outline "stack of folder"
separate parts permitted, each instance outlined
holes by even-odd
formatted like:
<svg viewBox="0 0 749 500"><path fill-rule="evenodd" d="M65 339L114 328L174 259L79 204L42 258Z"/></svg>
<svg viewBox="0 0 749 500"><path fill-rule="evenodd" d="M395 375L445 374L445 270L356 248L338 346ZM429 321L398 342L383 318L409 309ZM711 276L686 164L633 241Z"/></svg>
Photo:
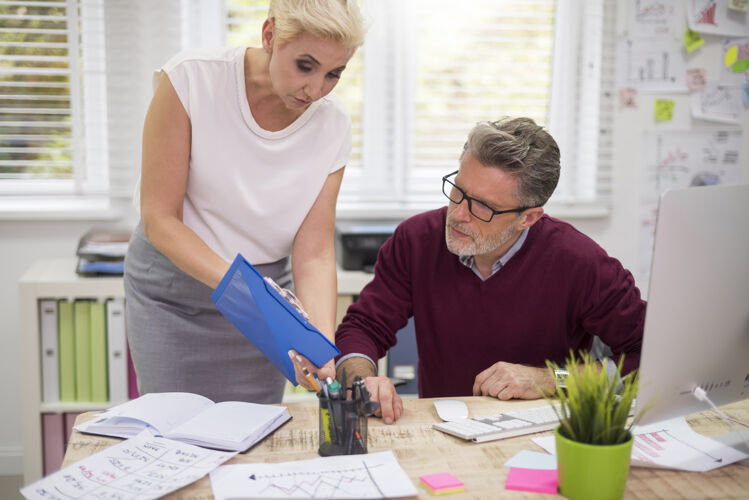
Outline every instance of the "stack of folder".
<svg viewBox="0 0 749 500"><path fill-rule="evenodd" d="M112 298L105 301L82 299L71 300L63 299L40 300L42 379L42 398L45 403L66 402L122 402L130 398L129 377L129 363L125 331L124 298Z"/></svg>
<svg viewBox="0 0 749 500"><path fill-rule="evenodd" d="M124 299L120 297L103 300L83 299L43 299L39 301L42 393L43 403L53 404L61 402L119 403L138 397L136 380L126 341ZM42 414L42 429L44 464L44 474L49 474L59 469L70 432L77 413L54 413Z"/></svg>
<svg viewBox="0 0 749 500"><path fill-rule="evenodd" d="M82 236L77 249L78 263L76 271L79 275L87 276L108 275L118 276L123 274L125 257L131 232L124 229L92 229Z"/></svg>

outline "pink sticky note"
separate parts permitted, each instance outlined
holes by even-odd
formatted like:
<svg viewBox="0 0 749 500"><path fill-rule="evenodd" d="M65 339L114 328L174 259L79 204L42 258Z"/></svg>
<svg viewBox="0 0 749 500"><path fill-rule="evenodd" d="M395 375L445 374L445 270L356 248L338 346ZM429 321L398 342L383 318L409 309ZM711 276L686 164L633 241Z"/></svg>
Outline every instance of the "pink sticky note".
<svg viewBox="0 0 749 500"><path fill-rule="evenodd" d="M420 480L430 489L436 492L442 490L460 488L464 487L464 483L450 473L439 473L420 476Z"/></svg>
<svg viewBox="0 0 749 500"><path fill-rule="evenodd" d="M512 467L509 471L506 482L506 489L556 494L558 486L558 479L557 470L529 469Z"/></svg>

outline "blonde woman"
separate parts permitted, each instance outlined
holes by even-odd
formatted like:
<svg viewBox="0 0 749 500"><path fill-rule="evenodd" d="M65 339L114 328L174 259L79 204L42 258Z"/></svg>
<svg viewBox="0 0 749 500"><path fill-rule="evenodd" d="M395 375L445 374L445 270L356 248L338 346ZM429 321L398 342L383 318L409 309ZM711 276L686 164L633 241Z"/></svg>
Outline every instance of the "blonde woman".
<svg viewBox="0 0 749 500"><path fill-rule="evenodd" d="M312 322L333 341L337 286L333 246L335 205L345 165L351 150L350 121L340 101L331 93L365 34L361 14L352 0L271 0L268 18L262 26L262 46L183 52L166 63L145 120L140 195L141 221L131 240L125 266L128 336L140 392L186 391L201 394L216 401L237 400L271 403L281 402L285 378L218 312L209 297L239 252L263 274L287 289L293 286ZM332 361L319 370L321 376L334 375Z"/></svg>

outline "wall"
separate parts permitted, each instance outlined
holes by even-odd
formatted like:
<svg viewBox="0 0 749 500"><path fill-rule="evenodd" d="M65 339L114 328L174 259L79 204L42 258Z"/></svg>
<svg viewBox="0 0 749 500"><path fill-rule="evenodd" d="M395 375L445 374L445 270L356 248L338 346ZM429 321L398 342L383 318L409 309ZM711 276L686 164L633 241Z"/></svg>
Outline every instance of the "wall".
<svg viewBox="0 0 749 500"><path fill-rule="evenodd" d="M640 260L640 204L642 192L640 181L642 167L641 142L643 132L656 132L670 130L695 130L718 127L741 128L743 132L740 162L743 168L743 183L749 183L749 110L744 106L740 125L727 125L691 118L689 95L664 93L652 94L639 93L638 108L619 109L615 106L614 119L613 183L614 193L611 216L604 219L578 220L573 222L579 229L593 238L632 271L640 288L646 293L647 277L638 271ZM721 45L723 37L703 34L705 45L687 56L687 68L705 68L707 81L718 81L722 56ZM675 100L673 121L656 123L654 119L654 102L657 97ZM616 29L618 35L624 35L626 31L627 9L635 2L617 2Z"/></svg>
<svg viewBox="0 0 749 500"><path fill-rule="evenodd" d="M2 410L0 414L0 475L21 473L21 434L19 380L19 324L17 282L24 271L35 259L49 257L66 257L74 254L78 239L93 223L87 220L65 221L22 221L0 220L0 337L0 394ZM613 168L614 192L611 214L605 218L572 220L577 227L590 236L631 269L637 269L638 262L640 190L638 186L641 160L640 153L641 131L647 130L693 129L710 124L693 120L689 115L689 100L687 95L662 95L677 101L673 122L656 125L653 119L653 102L656 96L640 94L639 109L615 110L614 164ZM720 37L705 37L707 44L689 59L688 67L706 67L708 80L717 78L717 61L720 57ZM742 126L745 133L741 155L745 182L749 181L749 114L744 110ZM617 17L618 32L623 32L626 2L618 2L619 10ZM129 208L125 207L131 220L133 216ZM643 286L642 280L638 276L638 284Z"/></svg>

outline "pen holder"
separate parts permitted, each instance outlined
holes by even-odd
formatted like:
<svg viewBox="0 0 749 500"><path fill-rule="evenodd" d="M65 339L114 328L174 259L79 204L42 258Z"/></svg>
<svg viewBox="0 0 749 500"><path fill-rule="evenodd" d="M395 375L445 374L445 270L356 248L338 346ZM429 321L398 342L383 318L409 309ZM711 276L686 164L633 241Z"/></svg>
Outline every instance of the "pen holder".
<svg viewBox="0 0 749 500"><path fill-rule="evenodd" d="M354 400L330 399L323 396L318 396L319 404L319 455L324 456L361 454L367 454L367 417L361 412L360 403Z"/></svg>

